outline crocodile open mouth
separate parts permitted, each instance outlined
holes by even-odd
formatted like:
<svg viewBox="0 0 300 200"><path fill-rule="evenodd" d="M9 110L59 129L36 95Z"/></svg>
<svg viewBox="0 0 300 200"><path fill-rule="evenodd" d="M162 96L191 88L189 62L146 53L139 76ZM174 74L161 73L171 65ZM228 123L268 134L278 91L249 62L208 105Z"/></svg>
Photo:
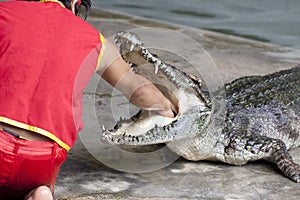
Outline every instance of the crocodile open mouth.
<svg viewBox="0 0 300 200"><path fill-rule="evenodd" d="M144 135L149 131L156 127L164 127L171 126L172 123L177 120L180 115L180 113L185 111L187 102L186 98L188 95L184 94L184 91L180 90L164 75L159 71L156 74L155 71L154 66L150 66L153 64L149 64L135 65L127 60L132 60L131 56L128 52L126 59L129 65L130 64L135 72L141 74L153 83L172 104L176 111L174 111L174 118L166 117L159 114L158 113L155 108L147 110L141 110L136 114L130 118L118 121L113 130L110 130L110 134L115 136L118 135L124 135L132 137ZM132 54L136 54L138 52L132 52Z"/></svg>
<svg viewBox="0 0 300 200"><path fill-rule="evenodd" d="M141 110L135 115L129 119L119 121L112 130L103 130L102 139L116 144L139 145L155 144L160 143L165 143L179 137L184 132L187 126L191 130L187 130L191 135L204 125L210 110L208 106L208 102L201 88L199 81L174 67L167 64L157 57L151 54L135 34L122 32L116 35L116 42L120 49L121 54L124 60L130 64L134 72L141 75L146 78L154 84L174 106L177 115L173 118L165 117L152 110Z"/></svg>

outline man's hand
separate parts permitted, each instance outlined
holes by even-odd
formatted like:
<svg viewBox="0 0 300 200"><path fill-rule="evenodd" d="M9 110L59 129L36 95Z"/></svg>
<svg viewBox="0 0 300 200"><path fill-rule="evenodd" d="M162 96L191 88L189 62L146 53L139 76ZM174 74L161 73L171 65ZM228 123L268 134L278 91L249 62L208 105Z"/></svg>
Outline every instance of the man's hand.
<svg viewBox="0 0 300 200"><path fill-rule="evenodd" d="M145 78L132 72L130 68L126 62L120 57L110 64L101 75L106 81L119 90L127 97L132 104L143 109L148 110L152 110L164 116L169 117L174 117L174 113L176 113L176 109L171 103L151 82Z"/></svg>
<svg viewBox="0 0 300 200"><path fill-rule="evenodd" d="M143 85L134 90L131 95L129 99L130 102L135 105L145 110L148 110L156 112L164 116L172 118L176 116L176 110L169 100L150 82L144 78L138 75L136 75L138 79L142 79L139 81L143 82Z"/></svg>

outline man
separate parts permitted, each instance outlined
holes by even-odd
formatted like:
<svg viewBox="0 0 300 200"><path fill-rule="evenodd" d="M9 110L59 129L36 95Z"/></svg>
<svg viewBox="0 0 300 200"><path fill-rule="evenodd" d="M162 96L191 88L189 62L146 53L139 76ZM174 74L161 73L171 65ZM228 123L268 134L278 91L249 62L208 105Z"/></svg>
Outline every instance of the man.
<svg viewBox="0 0 300 200"><path fill-rule="evenodd" d="M92 74L96 71L108 82L124 93L131 103L145 109L153 109L167 117L173 117L172 105L159 91L154 85L144 78L133 73L127 64L123 61L114 45L103 37L98 31L77 16L80 10L80 6L84 6L88 10L91 5L90 0L43 0L43 2L25 1L0 2L0 155L0 199L18 199L23 198L33 200L53 199L54 184L61 165L66 160L66 153L74 144L78 133L83 127L81 118L82 106L82 93Z"/></svg>

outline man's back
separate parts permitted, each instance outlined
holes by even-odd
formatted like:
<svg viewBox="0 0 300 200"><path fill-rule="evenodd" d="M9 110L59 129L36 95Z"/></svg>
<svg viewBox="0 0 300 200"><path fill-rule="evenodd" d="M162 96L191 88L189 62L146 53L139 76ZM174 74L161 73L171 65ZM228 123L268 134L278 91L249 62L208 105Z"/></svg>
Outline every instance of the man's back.
<svg viewBox="0 0 300 200"><path fill-rule="evenodd" d="M0 11L0 102L0 122L4 122L18 127L28 129L46 136L52 139L67 150L72 146L75 140L77 133L82 127L81 116L81 94L90 77L94 72L98 64L98 58L102 47L98 31L76 16L70 10L63 8L58 2L49 2L45 3L37 2L28 2L18 1L16 2L1 2Z"/></svg>

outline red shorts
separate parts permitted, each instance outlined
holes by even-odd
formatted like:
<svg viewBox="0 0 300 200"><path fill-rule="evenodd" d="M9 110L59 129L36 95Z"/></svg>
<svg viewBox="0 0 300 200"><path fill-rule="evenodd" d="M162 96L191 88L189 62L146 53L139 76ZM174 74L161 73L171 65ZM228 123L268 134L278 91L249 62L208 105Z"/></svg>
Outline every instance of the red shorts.
<svg viewBox="0 0 300 200"><path fill-rule="evenodd" d="M7 198L11 194L15 193L24 194L41 185L53 186L54 184L61 165L66 160L66 150L64 149L54 142L47 142L24 140L15 137L0 129L0 199Z"/></svg>

